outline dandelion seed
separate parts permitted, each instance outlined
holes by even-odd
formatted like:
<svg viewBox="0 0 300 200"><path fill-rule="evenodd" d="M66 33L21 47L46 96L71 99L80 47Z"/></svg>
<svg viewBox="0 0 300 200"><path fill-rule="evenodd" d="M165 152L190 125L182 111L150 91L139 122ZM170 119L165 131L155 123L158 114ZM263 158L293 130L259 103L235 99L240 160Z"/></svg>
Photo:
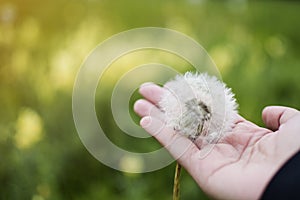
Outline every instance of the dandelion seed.
<svg viewBox="0 0 300 200"><path fill-rule="evenodd" d="M227 87L223 82L219 81L216 77L207 75L206 72L202 74L188 72L183 75L176 76L174 80L168 82L163 86L168 89L159 103L159 107L165 112L167 126L171 127L179 133L186 136L194 141L195 139L200 138L209 143L216 143L221 136L226 132L231 130L234 118L237 112L237 104L231 89Z"/></svg>

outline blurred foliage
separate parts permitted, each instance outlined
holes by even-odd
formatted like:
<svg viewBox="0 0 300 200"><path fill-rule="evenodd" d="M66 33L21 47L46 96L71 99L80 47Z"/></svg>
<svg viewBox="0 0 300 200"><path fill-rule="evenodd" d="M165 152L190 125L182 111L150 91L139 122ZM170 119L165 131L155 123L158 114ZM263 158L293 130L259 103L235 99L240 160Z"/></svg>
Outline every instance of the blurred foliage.
<svg viewBox="0 0 300 200"><path fill-rule="evenodd" d="M188 0L143 1L139 0L57 0L49 1L27 0L5 0L0 2L0 100L1 104L0 117L0 199L30 199L34 200L53 199L73 199L77 200L92 199L171 199L174 164L154 172L141 174L128 174L113 170L100 163L89 154L80 141L75 128L72 116L72 87L77 71L87 55L98 43L119 32L138 27L153 26L170 28L189 35L205 47L218 66L224 80L234 91L240 105L240 113L248 119L262 125L261 111L266 105L275 104L300 108L300 81L299 77L300 49L300 4L293 1L269 1L261 2L241 0L223 1ZM99 120L111 139L120 145L130 146L133 150L146 151L160 147L152 138L142 141L124 136L112 119L109 102L110 95L104 96L97 95L96 102ZM164 53L144 52L146 54L139 62L134 57L118 64L129 66L150 62L167 62L182 72L190 67L175 58L166 59ZM189 175L184 173L182 177L182 199L207 199ZM113 70L99 85L99 90L106 91L110 94L114 84L125 71ZM129 106L140 96L134 93ZM135 122L139 120L130 110Z"/></svg>

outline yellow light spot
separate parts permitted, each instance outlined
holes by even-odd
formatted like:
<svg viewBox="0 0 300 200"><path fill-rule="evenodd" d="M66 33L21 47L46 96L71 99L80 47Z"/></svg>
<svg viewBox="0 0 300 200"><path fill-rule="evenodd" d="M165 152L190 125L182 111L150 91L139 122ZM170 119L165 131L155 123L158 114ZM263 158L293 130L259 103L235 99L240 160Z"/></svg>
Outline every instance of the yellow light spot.
<svg viewBox="0 0 300 200"><path fill-rule="evenodd" d="M37 20L33 18L29 18L25 20L21 26L19 34L20 34L20 37L21 43L25 44L25 45L30 47L36 44L37 41L38 43L38 39L40 35L40 27Z"/></svg>
<svg viewBox="0 0 300 200"><path fill-rule="evenodd" d="M221 71L221 72L225 72L234 64L235 60L234 52L233 52L232 48L231 48L227 46L218 46L214 48L209 52L209 53L213 59L217 66Z"/></svg>
<svg viewBox="0 0 300 200"><path fill-rule="evenodd" d="M26 108L20 112L19 116L17 120L16 129L15 142L17 147L21 149L27 148L31 147L34 143L38 142L42 137L42 131L43 129L42 120L38 114L34 111L28 108Z"/></svg>
<svg viewBox="0 0 300 200"><path fill-rule="evenodd" d="M51 82L58 88L64 88L69 89L72 85L74 80L73 79L75 75L74 64L75 66L74 60L72 54L65 51L61 51L57 53L57 54L53 59L52 63L50 76L51 78Z"/></svg>
<svg viewBox="0 0 300 200"><path fill-rule="evenodd" d="M129 172L135 172L137 173L142 171L143 169L143 161L140 157L132 156L123 156L120 161L119 164L120 167L122 171Z"/></svg>

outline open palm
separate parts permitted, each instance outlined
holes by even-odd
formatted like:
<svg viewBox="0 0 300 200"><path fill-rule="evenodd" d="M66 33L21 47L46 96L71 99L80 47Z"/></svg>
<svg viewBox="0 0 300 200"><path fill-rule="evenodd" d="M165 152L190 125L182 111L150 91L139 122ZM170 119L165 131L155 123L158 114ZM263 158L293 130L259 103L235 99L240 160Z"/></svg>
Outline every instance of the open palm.
<svg viewBox="0 0 300 200"><path fill-rule="evenodd" d="M207 145L200 149L196 143L192 143L189 139L176 133L171 129L164 126L164 115L156 106L165 89L153 84L149 83L141 86L140 93L144 96L146 100L138 100L135 104L134 108L136 113L142 117L141 126L158 140L186 169L205 192L215 198L222 199L257 199L260 197L268 183L279 168L294 154L300 149L300 115L298 111L294 109L283 107L267 107L263 112L263 119L265 123L270 129L260 127L246 120L240 116L236 116L235 125L231 132L226 133L224 137L216 144ZM202 157L203 151L209 152L206 156ZM184 153L180 148L185 147Z"/></svg>

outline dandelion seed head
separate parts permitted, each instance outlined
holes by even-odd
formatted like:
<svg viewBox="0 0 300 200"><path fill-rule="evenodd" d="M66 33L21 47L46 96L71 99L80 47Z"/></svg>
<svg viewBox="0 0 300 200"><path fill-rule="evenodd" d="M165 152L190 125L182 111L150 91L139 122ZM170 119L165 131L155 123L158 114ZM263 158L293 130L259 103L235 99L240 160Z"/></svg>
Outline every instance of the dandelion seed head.
<svg viewBox="0 0 300 200"><path fill-rule="evenodd" d="M215 77L204 73L194 73L188 72L183 75L178 75L163 86L167 89L159 103L159 107L164 111L166 118L166 126L171 127L179 133L186 136L192 140L194 140L200 137L209 143L215 143L222 135L228 131L230 131L233 125L233 120L237 113L237 104L233 94L230 88L226 87L226 85Z"/></svg>

